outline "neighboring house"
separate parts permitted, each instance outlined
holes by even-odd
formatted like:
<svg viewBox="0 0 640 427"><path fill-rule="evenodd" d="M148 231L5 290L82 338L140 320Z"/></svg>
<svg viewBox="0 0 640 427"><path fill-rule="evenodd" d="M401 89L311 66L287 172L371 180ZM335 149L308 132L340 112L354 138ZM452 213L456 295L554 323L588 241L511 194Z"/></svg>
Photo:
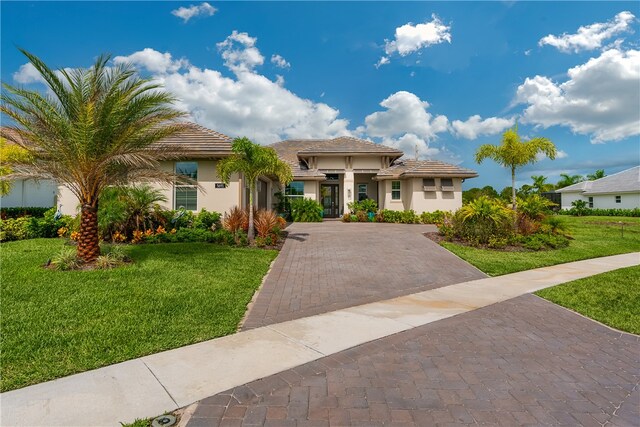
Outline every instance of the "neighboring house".
<svg viewBox="0 0 640 427"><path fill-rule="evenodd" d="M561 209L571 209L573 201L582 200L586 202L589 208L604 209L629 209L640 208L640 165L636 167L592 181L585 181L556 190L556 192L561 194Z"/></svg>
<svg viewBox="0 0 640 427"><path fill-rule="evenodd" d="M417 213L439 210L455 210L462 206L462 181L478 176L476 172L438 161L402 160L403 151L352 137L339 137L326 140L290 140L271 144L279 156L291 166L294 180L285 187L267 177L260 178L254 199L258 208L272 208L277 199L275 193L281 193L288 197L306 197L318 201L324 207L324 216L328 218L337 217L348 211L348 203L366 198L375 200L381 209L402 210L414 209ZM186 131L162 141L164 147L179 146L184 155L160 164L164 170L187 175L197 180L200 187L184 185L165 186L153 184L163 192L167 199L163 207L170 209L184 209L198 211L204 208L211 211L226 212L235 206L247 206L249 194L242 176L234 173L228 185L223 184L217 173L217 161L231 154L232 138L195 124L190 124ZM67 188L58 186L58 202L64 214L76 215L78 206L78 200Z"/></svg>
<svg viewBox="0 0 640 427"><path fill-rule="evenodd" d="M419 213L438 210L455 210L462 206L462 181L479 175L474 171L437 161L401 159L403 151L352 137L339 137L331 140L287 140L270 145L278 152L280 157L292 166L294 181L286 187L284 193L290 197L305 197L314 199L322 204L325 218L335 218L348 211L348 204L355 200L374 199L381 209L400 210L412 209Z"/></svg>

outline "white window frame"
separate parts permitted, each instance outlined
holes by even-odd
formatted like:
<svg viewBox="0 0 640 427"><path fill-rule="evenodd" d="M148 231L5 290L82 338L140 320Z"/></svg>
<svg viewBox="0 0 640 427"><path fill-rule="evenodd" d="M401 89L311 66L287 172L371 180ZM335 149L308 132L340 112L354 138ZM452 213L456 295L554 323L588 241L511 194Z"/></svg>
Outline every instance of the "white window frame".
<svg viewBox="0 0 640 427"><path fill-rule="evenodd" d="M291 181L290 183L285 186L284 193L285 197L292 199L295 198L304 198L304 181ZM293 185L295 183L301 183L302 185L302 194L287 194L287 189L291 187L292 183Z"/></svg>
<svg viewBox="0 0 640 427"><path fill-rule="evenodd" d="M616 195L615 198L615 203L617 204L621 203L621 195Z"/></svg>
<svg viewBox="0 0 640 427"><path fill-rule="evenodd" d="M363 200L368 199L368 184L364 183L359 183L358 185L357 183L358 189L358 199L356 200L360 201ZM361 191L361 186L364 186L364 192ZM364 194L364 198L360 198L361 194Z"/></svg>

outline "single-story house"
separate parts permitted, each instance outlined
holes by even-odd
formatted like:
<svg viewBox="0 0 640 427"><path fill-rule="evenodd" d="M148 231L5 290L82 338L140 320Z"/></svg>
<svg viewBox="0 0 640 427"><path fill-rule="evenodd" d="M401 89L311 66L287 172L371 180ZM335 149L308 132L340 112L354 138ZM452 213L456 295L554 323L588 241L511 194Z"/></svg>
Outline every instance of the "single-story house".
<svg viewBox="0 0 640 427"><path fill-rule="evenodd" d="M571 209L573 201L582 200L586 202L589 208L604 209L629 209L640 208L640 165L596 180L590 181L584 181L556 190L556 192L561 194L561 209Z"/></svg>
<svg viewBox="0 0 640 427"><path fill-rule="evenodd" d="M340 137L331 139L303 139L282 141L271 145L282 159L292 167L293 181L284 187L269 177L261 177L254 198L259 208L272 208L277 200L276 192L290 198L304 197L316 200L323 206L325 218L336 218L349 211L348 204L355 200L374 199L382 209L401 210L413 209L418 213L440 210L455 210L462 206L462 181L478 176L475 171L437 161L403 159L404 153L397 149L352 137ZM242 176L235 174L226 186L220 179L216 171L217 161L231 154L232 138L196 124L190 124L185 131L162 141L165 146L180 145L180 151L187 152L179 158L161 162L161 168L196 179L200 187L184 185L164 186L156 184L166 197L165 208L176 209L183 207L189 210L198 211L204 208L211 211L225 212L236 206L246 206L248 202L248 191ZM68 189L60 185L57 189L57 202L63 213L73 215L77 213L78 201Z"/></svg>

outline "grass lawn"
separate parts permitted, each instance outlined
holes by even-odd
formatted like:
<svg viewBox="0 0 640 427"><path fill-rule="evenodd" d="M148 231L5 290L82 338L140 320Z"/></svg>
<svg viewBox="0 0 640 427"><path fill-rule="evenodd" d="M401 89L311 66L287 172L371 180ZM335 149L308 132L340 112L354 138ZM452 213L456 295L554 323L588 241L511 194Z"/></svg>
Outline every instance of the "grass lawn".
<svg viewBox="0 0 640 427"><path fill-rule="evenodd" d="M574 239L567 248L545 251L507 252L488 249L480 249L449 242L441 242L442 246L469 262L490 276L494 276L546 266L585 259L640 251L640 218L622 217L581 217L563 216L569 227L570 233ZM624 237L621 236L619 221L626 223L624 227Z"/></svg>
<svg viewBox="0 0 640 427"><path fill-rule="evenodd" d="M2 298L0 360L1 392L181 346L229 334L235 331L254 292L259 286L277 252L257 249L235 248L199 243L184 243L130 246L127 250L134 263L114 270L92 271L52 271L41 267L49 257L61 250L64 241L58 239L38 239L1 244L0 251L2 276L0 281Z"/></svg>
<svg viewBox="0 0 640 427"><path fill-rule="evenodd" d="M541 297L601 322L614 328L640 335L640 266L620 269L578 280L536 292Z"/></svg>

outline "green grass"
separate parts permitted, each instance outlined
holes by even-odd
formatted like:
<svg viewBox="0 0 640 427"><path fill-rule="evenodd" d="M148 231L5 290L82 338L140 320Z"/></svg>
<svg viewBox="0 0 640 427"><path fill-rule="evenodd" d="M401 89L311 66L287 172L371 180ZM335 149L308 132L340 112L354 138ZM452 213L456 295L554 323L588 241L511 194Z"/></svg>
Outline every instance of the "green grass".
<svg viewBox="0 0 640 427"><path fill-rule="evenodd" d="M546 266L585 259L640 251L640 218L622 217L564 217L569 227L570 233L574 239L567 248L546 251L532 252L507 252L488 249L480 249L449 242L442 242L443 246L489 275L494 276ZM621 236L619 221L626 223L624 227L624 237Z"/></svg>
<svg viewBox="0 0 640 427"><path fill-rule="evenodd" d="M582 314L614 328L640 335L640 266L621 269L589 277L539 291L536 294L548 300Z"/></svg>
<svg viewBox="0 0 640 427"><path fill-rule="evenodd" d="M126 249L135 263L114 270L92 271L55 271L42 268L47 259L59 252L63 245L60 239L38 239L0 244L2 309L1 314L0 362L1 390L5 391L138 357L233 333L244 314L248 303L278 252L255 249L235 248L199 243L185 243L131 246Z"/></svg>

